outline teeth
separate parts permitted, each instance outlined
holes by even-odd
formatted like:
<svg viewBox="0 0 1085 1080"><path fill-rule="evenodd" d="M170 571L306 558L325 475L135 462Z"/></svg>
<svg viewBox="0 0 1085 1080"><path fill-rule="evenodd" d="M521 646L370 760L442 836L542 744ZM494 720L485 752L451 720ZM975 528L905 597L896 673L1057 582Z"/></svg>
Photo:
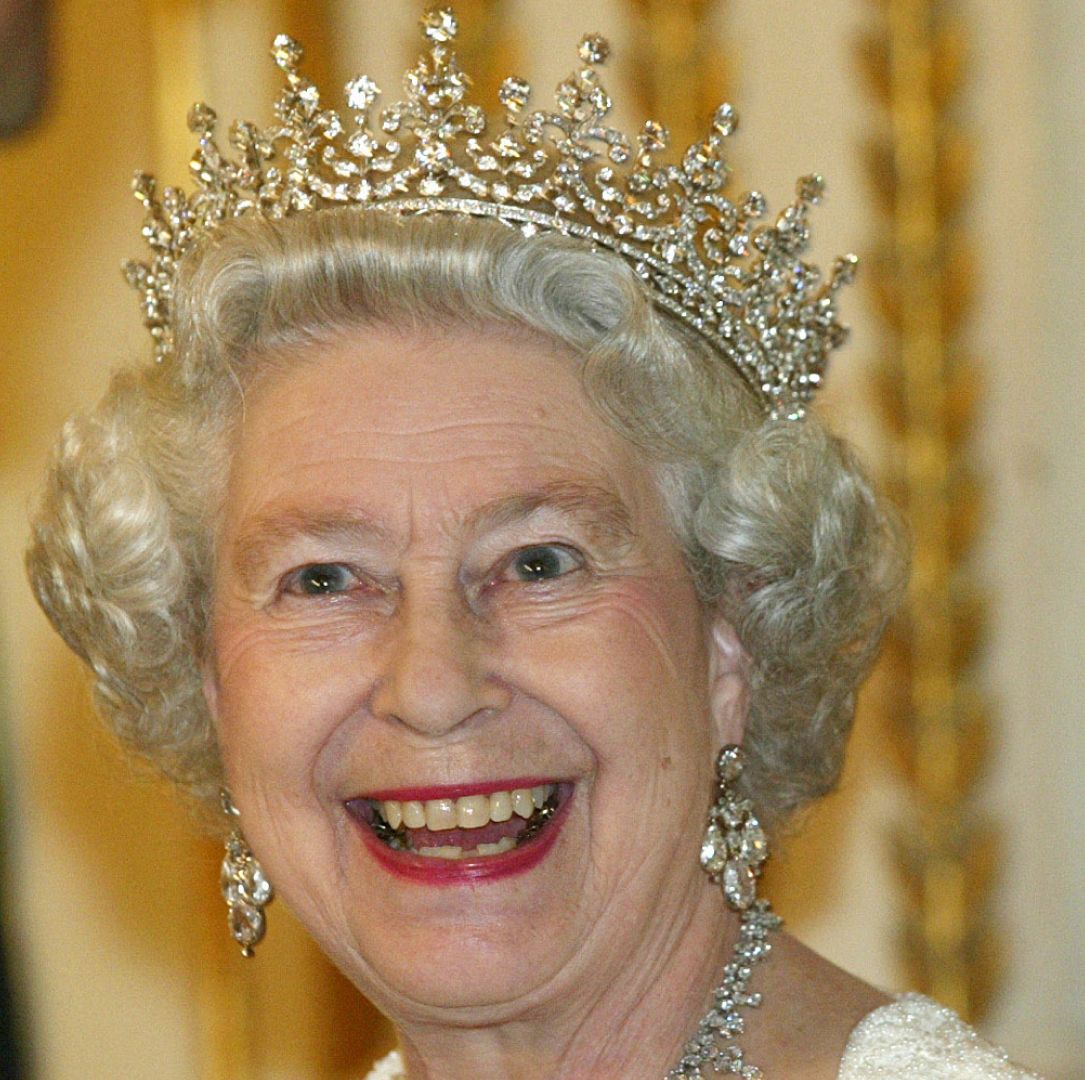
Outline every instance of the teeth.
<svg viewBox="0 0 1085 1080"><path fill-rule="evenodd" d="M517 789L511 793L512 797L512 810L519 816L525 819L530 818L534 812L535 808L531 791L526 789Z"/></svg>
<svg viewBox="0 0 1085 1080"><path fill-rule="evenodd" d="M421 801L411 801L402 802L402 823L409 828L422 828L426 826L426 818L424 806ZM396 802L389 800L384 805L394 807L400 805Z"/></svg>
<svg viewBox="0 0 1085 1080"><path fill-rule="evenodd" d="M412 800L404 801L386 800L381 803L379 809L385 821L394 829L404 826L410 829L426 828L432 831L445 831L456 828L467 829L480 828L492 822L507 822L514 813L525 819L530 818L537 809L541 809L555 790L555 785L547 784L528 789L495 792L489 795L471 795L455 799L437 799L424 802ZM428 855L440 848L431 848L424 852Z"/></svg>
<svg viewBox="0 0 1085 1080"><path fill-rule="evenodd" d="M425 825L431 831L443 831L455 828L457 823L456 800L448 799L436 799L425 802Z"/></svg>
<svg viewBox="0 0 1085 1080"><path fill-rule="evenodd" d="M498 855L513 850L516 846L516 840L511 837L507 837L495 843L478 845L476 849L464 851L463 847L452 845L428 847L420 849L415 853L424 857L456 860L477 855L485 856Z"/></svg>
<svg viewBox="0 0 1085 1080"><path fill-rule="evenodd" d="M416 853L425 857L447 859L453 860L461 858L463 854L463 849L458 846L451 845L449 846L438 846L423 848Z"/></svg>
<svg viewBox="0 0 1085 1080"><path fill-rule="evenodd" d="M509 820L512 815L512 798L509 792L494 792L489 796L490 808L489 815L491 821L500 823Z"/></svg>
<svg viewBox="0 0 1085 1080"><path fill-rule="evenodd" d="M489 823L491 810L490 797L483 795L478 795L459 798L455 804L455 813L457 826L464 829L477 828Z"/></svg>

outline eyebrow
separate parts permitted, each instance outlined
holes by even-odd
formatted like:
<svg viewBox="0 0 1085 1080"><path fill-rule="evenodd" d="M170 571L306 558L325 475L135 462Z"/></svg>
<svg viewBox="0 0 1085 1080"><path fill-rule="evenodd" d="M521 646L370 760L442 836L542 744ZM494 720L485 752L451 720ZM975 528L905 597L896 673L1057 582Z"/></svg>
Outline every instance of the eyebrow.
<svg viewBox="0 0 1085 1080"><path fill-rule="evenodd" d="M279 510L257 516L239 534L235 542L232 563L235 571L243 581L252 581L274 552L300 539L327 540L356 545L390 540L389 531L366 514L354 507L315 511L300 508Z"/></svg>
<svg viewBox="0 0 1085 1080"><path fill-rule="evenodd" d="M499 497L473 511L466 519L468 532L475 534L507 528L549 513L573 520L601 541L619 545L632 543L636 533L630 511L618 496L604 487L580 481L554 481L525 492ZM330 540L354 545L391 544L394 537L388 528L354 505L340 509L312 511L301 508L289 508L260 515L242 529L235 542L232 564L242 580L253 580L275 551L299 539Z"/></svg>
<svg viewBox="0 0 1085 1080"><path fill-rule="evenodd" d="M598 485L579 481L555 481L528 492L498 498L475 512L468 519L469 528L479 532L502 528L521 523L535 516L551 511L576 521L601 538L615 542L631 542L635 536L632 517L625 503L611 491Z"/></svg>

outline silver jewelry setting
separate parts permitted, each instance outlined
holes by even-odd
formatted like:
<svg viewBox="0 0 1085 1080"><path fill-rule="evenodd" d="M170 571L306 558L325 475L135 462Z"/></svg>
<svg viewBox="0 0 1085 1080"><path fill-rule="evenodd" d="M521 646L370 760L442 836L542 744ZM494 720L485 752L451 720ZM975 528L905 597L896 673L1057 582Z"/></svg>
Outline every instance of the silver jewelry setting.
<svg viewBox="0 0 1085 1080"><path fill-rule="evenodd" d="M727 745L721 749L717 759L717 796L712 807L702 843L700 857L701 866L714 882L719 884L728 903L734 910L743 911L751 907L757 896L756 886L764 863L768 856L768 842L750 801L740 797L735 788L744 766L744 753L738 745Z"/></svg>
<svg viewBox="0 0 1085 1080"><path fill-rule="evenodd" d="M248 122L233 123L229 137L234 155L224 153L216 136L217 114L203 102L192 106L188 124L199 140L190 168L197 186L193 193L167 186L159 196L153 176L137 173L132 189L147 211L142 232L150 250L149 260L125 263L126 278L137 291L158 361L172 357L174 345L173 298L180 261L229 219L255 213L272 219L342 206L403 216L449 214L491 218L530 236L540 232L565 234L620 255L642 282L654 303L703 336L748 384L771 417L799 419L820 382L829 356L847 337L836 317L836 292L853 279L857 260L851 255L837 259L827 276L803 258L809 246L808 210L822 199L825 182L815 174L798 180L795 200L771 220L763 194L731 192L723 145L738 125L732 106L721 104L705 136L672 163L662 159L671 138L664 125L649 119L633 139L608 124L613 105L598 72L610 53L605 38L588 34L579 45L580 66L558 86L550 109L527 111L532 88L516 75L505 79L498 96L505 113L504 124L490 122L481 106L466 100L470 82L453 51L458 27L451 9L428 11L421 23L428 50L406 74L404 99L377 109L380 89L364 74L346 84L346 110L327 109L315 84L300 73L303 49L285 34L275 38L272 54L287 83L275 104L276 123L265 129Z"/></svg>
<svg viewBox="0 0 1085 1080"><path fill-rule="evenodd" d="M221 804L224 812L231 821L231 829L225 841L225 853L222 864L220 879L221 890L228 908L228 926L230 934L239 945L243 956L253 957L254 948L264 937L266 930L265 906L273 899L274 892L259 863L244 838L237 823L240 816L227 791L223 789L220 793Z"/></svg>

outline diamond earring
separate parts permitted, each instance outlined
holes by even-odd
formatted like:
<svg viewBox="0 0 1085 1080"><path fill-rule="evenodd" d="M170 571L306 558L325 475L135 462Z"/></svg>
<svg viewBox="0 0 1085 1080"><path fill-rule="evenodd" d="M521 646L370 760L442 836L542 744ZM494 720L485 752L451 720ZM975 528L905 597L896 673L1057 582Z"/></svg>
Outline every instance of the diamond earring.
<svg viewBox="0 0 1085 1080"><path fill-rule="evenodd" d="M757 880L768 854L768 841L749 800L740 797L733 787L743 771L745 756L740 746L730 744L721 749L716 764L718 783L716 799L710 810L700 854L701 866L714 882L720 884L726 901L734 910L745 911L753 905L757 897Z"/></svg>
<svg viewBox="0 0 1085 1080"><path fill-rule="evenodd" d="M265 936L266 922L263 908L273 899L273 888L243 836L237 821L240 815L226 790L222 788L220 795L223 811L231 822L231 829L226 839L220 879L222 893L228 908L228 926L231 935L240 946L243 956L252 957L255 945Z"/></svg>

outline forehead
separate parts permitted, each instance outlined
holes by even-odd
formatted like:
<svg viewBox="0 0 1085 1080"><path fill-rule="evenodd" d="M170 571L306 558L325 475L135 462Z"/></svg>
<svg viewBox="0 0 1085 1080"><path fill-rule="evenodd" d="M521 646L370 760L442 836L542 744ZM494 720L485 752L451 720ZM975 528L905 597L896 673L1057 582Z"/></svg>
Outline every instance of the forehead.
<svg viewBox="0 0 1085 1080"><path fill-rule="evenodd" d="M237 442L228 512L265 513L270 504L289 509L330 497L341 503L355 495L367 505L377 500L383 509L421 499L469 510L482 502L571 480L609 491L634 510L652 487L650 469L640 452L601 419L582 391L578 360L571 352L531 334L501 329L406 333L380 327L360 329L327 344L310 346L275 367L248 395Z"/></svg>

